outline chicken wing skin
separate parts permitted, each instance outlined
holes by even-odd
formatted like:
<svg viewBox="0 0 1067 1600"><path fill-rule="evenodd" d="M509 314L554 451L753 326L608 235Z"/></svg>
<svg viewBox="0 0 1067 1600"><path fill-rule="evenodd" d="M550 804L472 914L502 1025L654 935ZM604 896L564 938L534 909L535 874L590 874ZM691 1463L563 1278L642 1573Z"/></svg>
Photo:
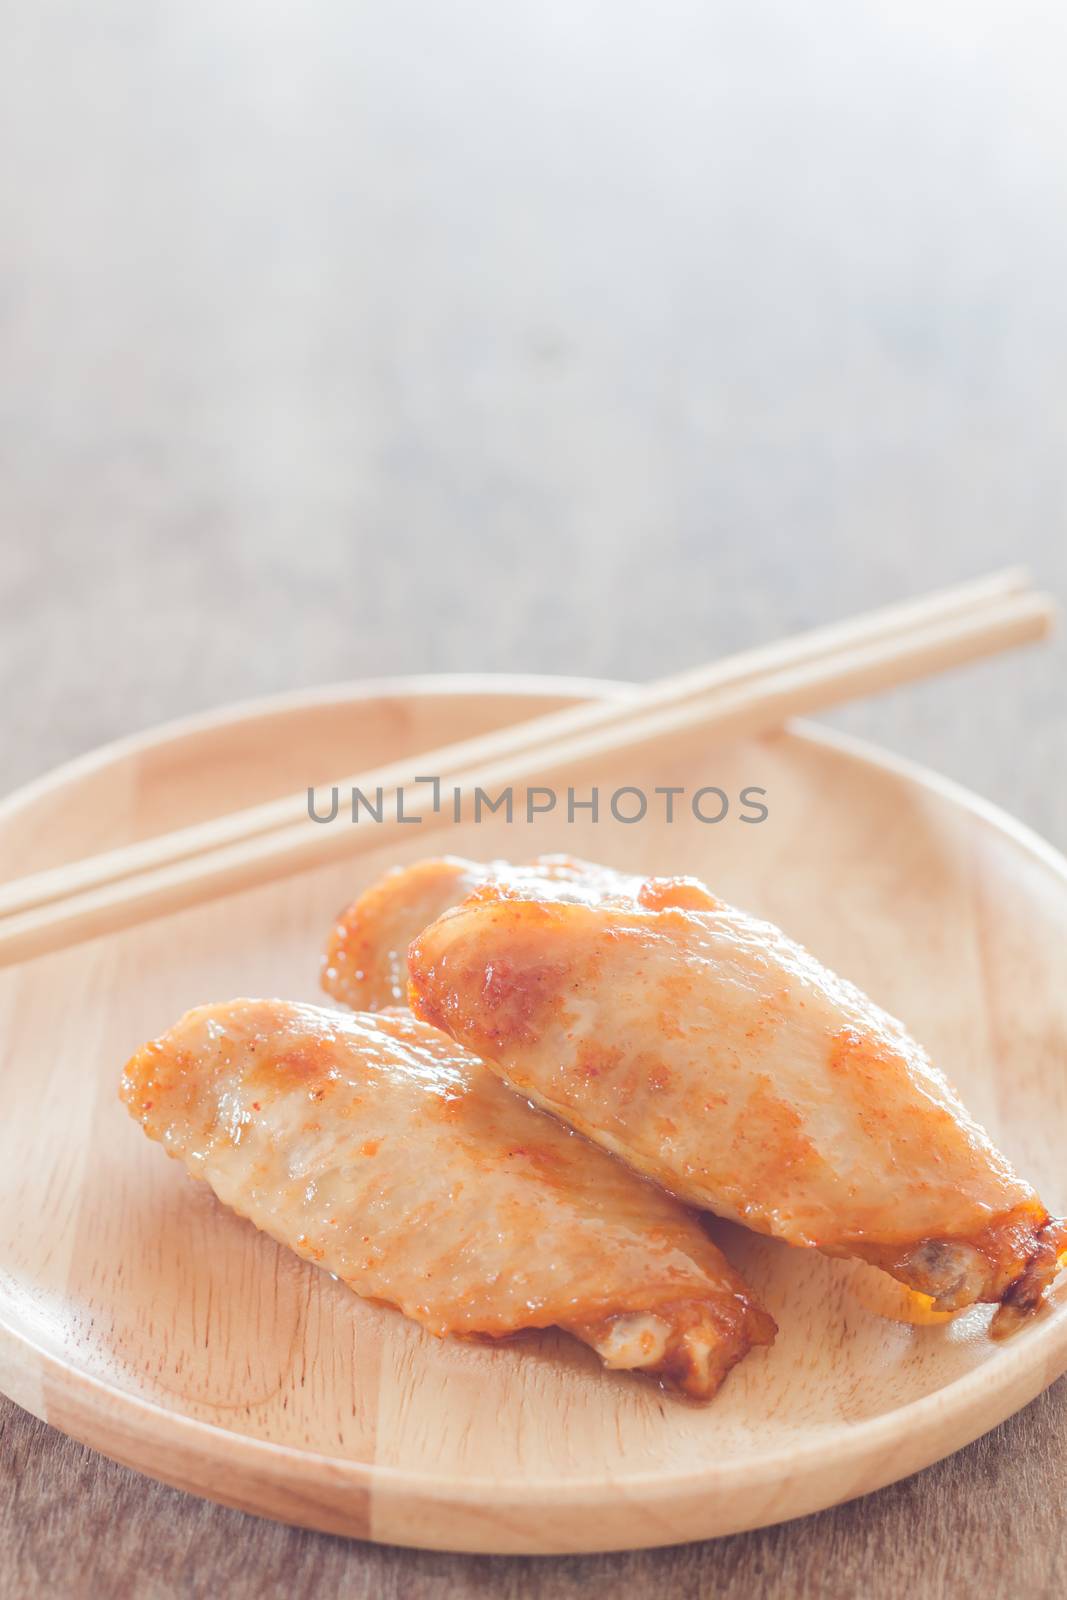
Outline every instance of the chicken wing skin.
<svg viewBox="0 0 1067 1600"><path fill-rule="evenodd" d="M391 869L344 910L332 928L322 960L321 983L324 990L355 1011L375 1011L406 1004L407 976L406 952L412 938L445 910L459 901L488 875L485 866L446 855Z"/></svg>
<svg viewBox="0 0 1067 1600"><path fill-rule="evenodd" d="M610 902L633 903L643 881L603 867L561 855L541 856L527 866L516 867L504 862L479 863L454 856L433 857L387 871L341 913L330 934L322 960L321 985L327 993L355 1011L376 1011L407 1003L407 949L412 940L440 915L489 878L502 877L532 897L576 899L595 904Z"/></svg>
<svg viewBox="0 0 1067 1600"><path fill-rule="evenodd" d="M406 1012L352 1016L275 1000L240 1000L190 1011L169 1033L141 1048L124 1069L120 1093L132 1116L226 1204L303 1257L320 1264L365 1298L397 1307L435 1335L501 1336L557 1324L594 1348L607 1366L643 1370L699 1399L710 1398L731 1366L754 1344L770 1343L775 1328L689 1210L514 1094L471 1054Z"/></svg>
<svg viewBox="0 0 1067 1600"><path fill-rule="evenodd" d="M1055 1273L1067 1232L997 1150L904 1027L775 928L722 904L697 881L652 879L598 904L563 900L501 875L487 880L415 939L409 951L410 993L415 1013L486 1058L517 1089L685 1200L793 1244L867 1260L950 1311L983 1299L1029 1308Z"/></svg>

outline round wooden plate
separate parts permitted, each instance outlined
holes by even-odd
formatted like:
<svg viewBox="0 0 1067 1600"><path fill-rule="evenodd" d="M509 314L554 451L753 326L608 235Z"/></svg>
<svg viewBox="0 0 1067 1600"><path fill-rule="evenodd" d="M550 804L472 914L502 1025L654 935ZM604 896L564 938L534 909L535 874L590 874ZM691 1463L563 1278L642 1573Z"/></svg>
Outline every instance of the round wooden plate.
<svg viewBox="0 0 1067 1600"><path fill-rule="evenodd" d="M1022 1406L1067 1367L1067 1293L1061 1280L1045 1313L1003 1344L988 1338L989 1310L977 1308L945 1326L913 1328L875 1316L857 1298L848 1266L722 1227L721 1241L781 1324L775 1348L750 1354L708 1408L672 1399L638 1378L603 1373L585 1348L554 1332L495 1347L434 1340L396 1313L371 1307L228 1212L147 1141L116 1100L116 1081L127 1054L193 1004L250 993L316 999L318 954L333 913L389 861L445 847L483 858L561 849L636 870L699 873L723 896L776 921L904 1020L940 1061L1003 1148L1055 1209L1067 1204L1067 993L1061 960L1067 932L1067 864L1022 828L939 780L822 734L800 730L715 754L697 748L656 765L618 758L600 785L765 787L767 821L700 824L684 806L672 824L550 815L533 825L496 819L380 853L242 895L0 973L0 1387L31 1412L109 1455L180 1487L271 1517L380 1541L485 1552L555 1552L643 1546L715 1535L798 1516L899 1479L963 1445ZM444 743L613 686L552 679L404 680L322 691L233 709L112 746L28 788L0 809L0 874L12 876Z"/></svg>

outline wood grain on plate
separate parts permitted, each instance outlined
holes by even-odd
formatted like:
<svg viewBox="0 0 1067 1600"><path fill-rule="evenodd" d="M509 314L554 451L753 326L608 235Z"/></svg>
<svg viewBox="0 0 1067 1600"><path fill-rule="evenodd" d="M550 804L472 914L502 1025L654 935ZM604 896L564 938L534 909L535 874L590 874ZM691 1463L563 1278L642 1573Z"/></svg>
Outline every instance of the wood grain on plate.
<svg viewBox="0 0 1067 1600"><path fill-rule="evenodd" d="M710 1408L686 1406L631 1378L601 1374L594 1358L560 1334L496 1348L435 1341L394 1313L368 1306L231 1215L142 1139L116 1102L116 1076L127 1053L194 1003L256 992L316 999L318 952L331 915L387 858L380 853L170 918L0 975L5 1067L0 1079L0 1386L31 1411L119 1459L187 1489L286 1520L392 1542L471 1550L580 1550L664 1543L765 1524L871 1490L948 1453L1023 1405L1067 1366L1067 1294L1008 1343L987 1340L988 1310L973 1310L947 1327L913 1330L872 1316L849 1292L847 1268L724 1228L720 1238L781 1323L775 1350L749 1356ZM792 733L722 753L694 752L658 767L617 761L600 784L765 786L771 815L765 824L674 825L490 820L456 833L449 843L476 857L562 848L633 869L700 872L723 895L774 919L906 1021L957 1081L969 1105L1053 1206L1062 1208L1067 1001L1056 973L1067 917L1067 874L1052 852L947 787L815 735ZM0 812L0 869L24 872L468 734L593 689L559 680L416 681L271 701L125 743L25 791Z"/></svg>

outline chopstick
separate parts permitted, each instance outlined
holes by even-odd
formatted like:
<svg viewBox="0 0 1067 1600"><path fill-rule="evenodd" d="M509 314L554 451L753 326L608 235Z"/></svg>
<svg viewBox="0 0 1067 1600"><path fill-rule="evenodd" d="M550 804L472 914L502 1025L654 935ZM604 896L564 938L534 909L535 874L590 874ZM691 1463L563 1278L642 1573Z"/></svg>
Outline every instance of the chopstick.
<svg viewBox="0 0 1067 1600"><path fill-rule="evenodd" d="M824 628L671 677L620 700L572 707L337 782L338 789L382 790L387 813L400 789L420 774L431 774L468 797L478 788L523 784L579 769L622 750L637 752L683 739L697 730L717 738L751 736L779 727L786 719L925 676L1045 636L1054 621L1053 602L1029 589L1025 572L1014 570ZM0 894L0 967L381 845L406 826L391 817L364 828L344 824L309 825L307 791L9 883ZM449 823L451 812L444 807L424 815L420 835Z"/></svg>
<svg viewBox="0 0 1067 1600"><path fill-rule="evenodd" d="M1014 567L947 590L822 627L665 678L616 701L582 703L398 762L376 772L363 772L338 781L337 787L346 791L359 787L365 793L410 781L416 770L446 777L498 757L521 753L532 745L629 721L635 713L694 700L750 682L771 673L957 617L976 615L1001 599L1028 592L1027 572ZM303 791L10 882L0 888L0 918L47 903L307 819L307 792ZM316 789L316 810L321 813L325 787Z"/></svg>

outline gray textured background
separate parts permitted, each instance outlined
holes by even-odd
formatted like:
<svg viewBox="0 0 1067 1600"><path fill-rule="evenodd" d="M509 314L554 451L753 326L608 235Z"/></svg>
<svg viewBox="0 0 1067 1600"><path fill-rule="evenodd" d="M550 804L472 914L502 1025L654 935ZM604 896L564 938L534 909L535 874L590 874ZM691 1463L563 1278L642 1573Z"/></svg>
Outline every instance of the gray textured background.
<svg viewBox="0 0 1067 1600"><path fill-rule="evenodd" d="M1067 23L1059 6L953 0L731 0L643 7L611 0L271 4L260 0L16 0L0 8L0 673L5 788L105 739L235 697L341 678L421 670L514 669L647 677L795 628L1020 559L1067 595L1067 206ZM977 1593L995 1551L1048 1594L1067 1583L1063 1522L1067 1401L1062 1386L994 1436L917 1481L797 1527L672 1554L531 1566L385 1553L268 1527L172 1494L98 1460L0 1404L0 1584L57 1593L95 1578L113 1593L265 1593L277 1582L371 1595L674 1593ZM959 777L1067 846L1067 705L1062 644L852 708L833 720Z"/></svg>

